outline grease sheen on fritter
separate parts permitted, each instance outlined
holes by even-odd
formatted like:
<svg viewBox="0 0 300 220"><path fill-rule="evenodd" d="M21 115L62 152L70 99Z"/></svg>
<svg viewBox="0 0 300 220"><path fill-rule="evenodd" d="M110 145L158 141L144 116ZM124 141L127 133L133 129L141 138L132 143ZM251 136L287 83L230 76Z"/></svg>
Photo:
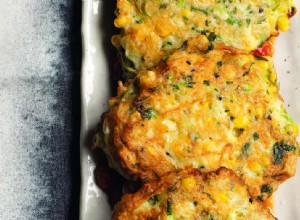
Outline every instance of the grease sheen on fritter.
<svg viewBox="0 0 300 220"><path fill-rule="evenodd" d="M148 183L135 194L126 194L116 206L113 215L112 220L150 220L148 219L156 220L160 219L175 220L183 219L188 220L224 220L240 220L244 219L251 220L255 220L259 219L264 220L275 219L265 207L260 203L252 199L248 192L246 187L240 180L233 171L221 167L217 172L202 173L197 169L171 173L164 177L159 181L153 181Z"/></svg>
<svg viewBox="0 0 300 220"><path fill-rule="evenodd" d="M118 47L123 48L123 63L128 72L132 72L143 69L148 69L155 66L170 53L181 47L186 40L199 34L206 34L209 36L212 32L215 37L214 42L248 52L256 49L271 36L277 35L277 29L278 27L285 31L288 27L288 17L295 13L295 8L292 0L228 0L224 1L216 0L203 1L191 0L154 0L150 1L142 0L117 0L117 17L114 24L122 30L121 34L113 37L113 44Z"/></svg>
<svg viewBox="0 0 300 220"><path fill-rule="evenodd" d="M104 149L113 167L117 168L123 175L129 178L138 178L145 181L157 178L168 172L189 167L200 168L204 171L215 170L222 166L234 170L247 184L252 195L262 200L270 196L284 180L294 175L296 162L298 155L298 144L296 140L298 129L284 108L282 99L279 94L272 62L267 59L250 55L234 54L224 50L215 50L203 53L189 51L189 45L186 50L174 53L167 61L165 65L154 71L141 71L134 80L130 81L124 85L120 82L117 97L111 98L110 103L111 108L105 117L103 130L105 137L105 144Z"/></svg>

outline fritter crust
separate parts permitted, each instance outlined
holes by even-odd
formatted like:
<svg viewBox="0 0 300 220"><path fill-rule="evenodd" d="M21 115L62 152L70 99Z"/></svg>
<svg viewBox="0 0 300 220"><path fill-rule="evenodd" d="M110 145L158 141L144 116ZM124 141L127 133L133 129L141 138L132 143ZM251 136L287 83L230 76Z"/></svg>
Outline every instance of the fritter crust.
<svg viewBox="0 0 300 220"><path fill-rule="evenodd" d="M231 47L248 52L257 49L261 44L272 36L278 35L277 26L281 27L283 22L288 22L288 17L294 14L296 10L292 1L288 0L275 1L273 0L235 0L225 1L213 0L207 1L185 0L164 0L166 1L156 0L149 1L143 0L117 0L117 17L115 21L115 26L123 29L121 34L113 37L112 41L115 46L119 48L123 48L123 63L126 70L131 73L139 70L153 68L163 59L175 50L181 47L185 41L200 34L204 34L213 38L213 42Z"/></svg>
<svg viewBox="0 0 300 220"><path fill-rule="evenodd" d="M251 195L263 201L273 193L281 182L294 175L298 152L298 144L296 140L298 129L283 106L283 102L279 94L272 62L266 58L240 54L233 54L224 50L215 50L208 52L196 52L188 46L185 50L176 52L167 60L165 65L153 71L141 71L134 80L130 81L124 85L119 81L118 96L110 99L111 110L105 116L103 131L105 142L103 148L110 160L112 166L118 169L123 175L134 179L138 178L145 182L159 177L171 171L192 167L207 171L215 170L222 166L234 170L249 187Z"/></svg>
<svg viewBox="0 0 300 220"><path fill-rule="evenodd" d="M158 181L153 181L146 184L136 194L126 194L116 206L113 215L112 220L132 220L183 219L188 219L193 220L198 219L211 220L232 219L236 220L240 219L255 220L260 219L264 220L269 219L275 219L265 207L260 203L252 199L248 192L246 187L233 171L223 168L219 168L216 172L202 173L198 169L194 169L170 173Z"/></svg>

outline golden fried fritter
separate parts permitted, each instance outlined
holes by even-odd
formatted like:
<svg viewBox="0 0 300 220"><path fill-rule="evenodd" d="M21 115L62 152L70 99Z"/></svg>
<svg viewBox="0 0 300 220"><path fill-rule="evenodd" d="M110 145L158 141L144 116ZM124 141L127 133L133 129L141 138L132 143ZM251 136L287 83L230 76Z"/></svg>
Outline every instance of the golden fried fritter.
<svg viewBox="0 0 300 220"><path fill-rule="evenodd" d="M263 201L273 193L281 182L294 175L298 151L298 144L296 140L298 129L283 106L283 102L279 94L272 62L264 57L257 57L250 55L234 54L224 50L214 50L207 52L196 52L188 47L183 51L178 51L168 58L165 65L154 71L141 71L136 78L125 84L119 83L118 96L110 99L111 110L105 116L103 131L105 138L105 144L103 148L110 160L112 166L116 168L125 176L129 178L138 178L144 181L149 181L172 171L189 167L199 168L204 171L211 171L223 166L235 171L249 187L251 195Z"/></svg>
<svg viewBox="0 0 300 220"><path fill-rule="evenodd" d="M221 167L217 172L202 173L197 169L192 169L188 171L175 172L171 173L164 177L159 181L153 181L148 183L135 194L126 194L118 204L116 205L112 219L115 220L156 220L161 219L174 220L178 219L193 220L199 219L208 220L234 220L244 219L251 220L258 220L275 219L265 207L260 203L252 199L247 190L247 188L240 180L233 171Z"/></svg>
<svg viewBox="0 0 300 220"><path fill-rule="evenodd" d="M294 14L296 10L291 0L259 0L255 1L249 0L227 0L223 1L217 0L204 1L188 0L154 0L150 1L142 0L117 0L117 17L115 21L115 26L123 29L122 33L113 37L112 42L117 47L123 48L123 63L128 72L132 72L143 69L148 69L155 66L163 59L175 50L181 47L185 41L200 34L205 34L209 36L209 40L218 43L248 52L256 49L272 35L277 35L277 28L286 31L289 26L288 17Z"/></svg>

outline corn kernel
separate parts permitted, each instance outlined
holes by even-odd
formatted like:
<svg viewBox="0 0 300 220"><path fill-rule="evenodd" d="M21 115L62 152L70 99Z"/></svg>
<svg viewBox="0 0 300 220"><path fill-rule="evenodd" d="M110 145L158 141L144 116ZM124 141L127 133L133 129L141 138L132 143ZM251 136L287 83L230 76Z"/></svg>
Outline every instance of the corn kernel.
<svg viewBox="0 0 300 220"><path fill-rule="evenodd" d="M211 123L213 119L212 117L208 117L205 121L206 124Z"/></svg>
<svg viewBox="0 0 300 220"><path fill-rule="evenodd" d="M268 61L258 60L257 63L260 67L266 70L269 70L270 66L269 62Z"/></svg>
<svg viewBox="0 0 300 220"><path fill-rule="evenodd" d="M269 157L267 156L263 156L261 159L263 166L267 167L268 166L269 166L271 162Z"/></svg>
<svg viewBox="0 0 300 220"><path fill-rule="evenodd" d="M181 12L181 16L189 16L190 14L190 10L188 9L183 9Z"/></svg>
<svg viewBox="0 0 300 220"><path fill-rule="evenodd" d="M157 151L151 147L150 146L147 150L150 155L152 156L156 156L157 155Z"/></svg>
<svg viewBox="0 0 300 220"><path fill-rule="evenodd" d="M123 14L120 14L114 21L114 25L119 28L123 27L127 24L128 20L127 16Z"/></svg>
<svg viewBox="0 0 300 220"><path fill-rule="evenodd" d="M201 105L203 109L209 109L209 103L207 102L205 102Z"/></svg>
<svg viewBox="0 0 300 220"><path fill-rule="evenodd" d="M236 192L241 194L244 190L244 188L242 186L238 185L237 186L236 184L235 189Z"/></svg>
<svg viewBox="0 0 300 220"><path fill-rule="evenodd" d="M277 78L277 77L276 73L272 72L270 75L270 81L274 83L276 82Z"/></svg>
<svg viewBox="0 0 300 220"><path fill-rule="evenodd" d="M268 91L269 91L270 94L273 94L277 92L277 88L278 87L274 86L271 85Z"/></svg>
<svg viewBox="0 0 300 220"><path fill-rule="evenodd" d="M233 121L235 127L241 129L241 128L245 128L249 123L249 119L245 116L240 116L236 117Z"/></svg>
<svg viewBox="0 0 300 220"><path fill-rule="evenodd" d="M258 162L254 161L249 162L249 165L248 166L250 170L254 172L258 172L260 170L261 166Z"/></svg>
<svg viewBox="0 0 300 220"><path fill-rule="evenodd" d="M264 108L260 106L256 108L256 116L258 119L262 119L264 117L265 113Z"/></svg>
<svg viewBox="0 0 300 220"><path fill-rule="evenodd" d="M187 191L191 191L195 188L196 184L196 181L194 177L186 177L188 178L184 178L182 181L182 185Z"/></svg>
<svg viewBox="0 0 300 220"><path fill-rule="evenodd" d="M172 28L171 27L166 25L162 25L160 22L157 26L156 24L156 28L155 26L158 35L161 37L164 37L162 38L166 37L171 34L172 30Z"/></svg>
<svg viewBox="0 0 300 220"><path fill-rule="evenodd" d="M280 31L285 32L290 28L290 23L289 19L285 14L284 16L280 16L277 21L277 25Z"/></svg>
<svg viewBox="0 0 300 220"><path fill-rule="evenodd" d="M228 195L224 194L226 193L221 192L217 195L217 199L223 203L227 203L229 199Z"/></svg>

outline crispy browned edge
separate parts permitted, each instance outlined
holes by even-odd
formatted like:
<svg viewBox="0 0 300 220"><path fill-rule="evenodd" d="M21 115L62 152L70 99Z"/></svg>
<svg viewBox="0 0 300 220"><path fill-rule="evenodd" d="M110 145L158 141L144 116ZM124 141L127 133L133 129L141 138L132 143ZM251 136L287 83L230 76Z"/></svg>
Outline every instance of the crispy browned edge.
<svg viewBox="0 0 300 220"><path fill-rule="evenodd" d="M202 176L204 181L213 177L224 174L229 177L237 183L243 187L246 187L249 197L251 197L246 185L244 183L236 174L235 172L231 170L221 166L218 170L205 173L200 171L200 170L195 168L184 170L179 171L171 172L166 175L159 180L154 180L147 183L137 192L134 194L125 194L119 203L117 203L114 209L113 214L111 220L125 220L132 219L134 210L147 199L166 190L180 180L188 176L198 177ZM262 202L256 201L254 198L253 203L263 206ZM274 219L277 219L272 214L268 208L267 211Z"/></svg>

